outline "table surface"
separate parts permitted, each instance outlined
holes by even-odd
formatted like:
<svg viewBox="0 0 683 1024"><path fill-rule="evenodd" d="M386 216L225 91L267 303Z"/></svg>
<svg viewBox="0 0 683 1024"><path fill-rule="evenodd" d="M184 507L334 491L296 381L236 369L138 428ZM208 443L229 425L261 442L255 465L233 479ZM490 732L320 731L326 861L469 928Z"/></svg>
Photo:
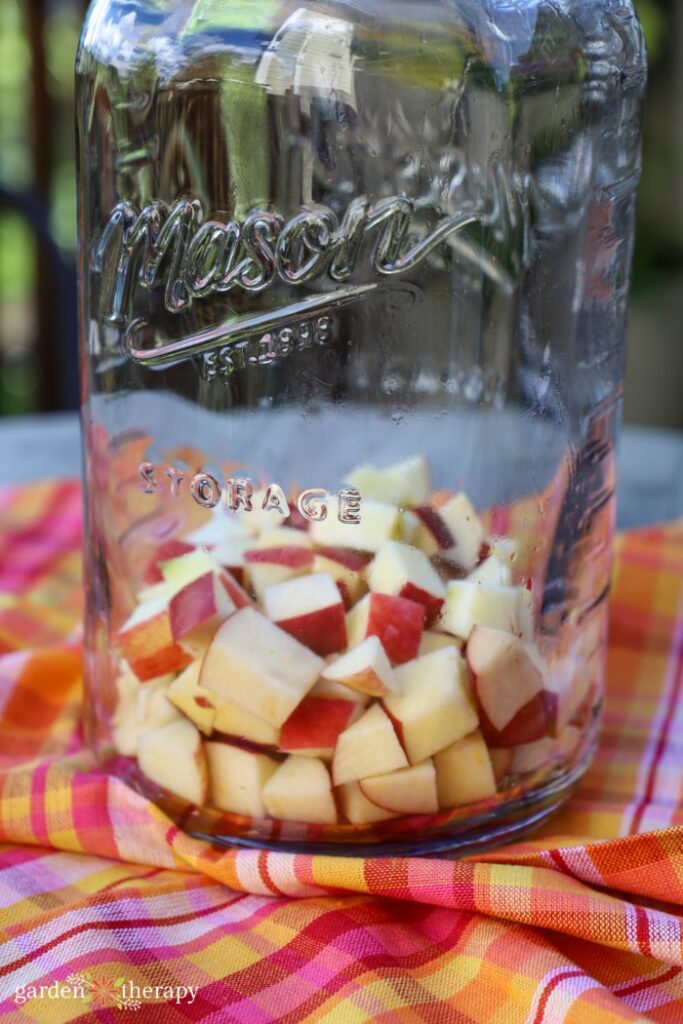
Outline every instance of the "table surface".
<svg viewBox="0 0 683 1024"><path fill-rule="evenodd" d="M644 427L626 427L623 432L618 458L618 524L621 529L674 519L683 516L683 432ZM78 476L81 471L78 417L74 414L56 414L34 417L0 420L0 484L17 484L56 476Z"/></svg>

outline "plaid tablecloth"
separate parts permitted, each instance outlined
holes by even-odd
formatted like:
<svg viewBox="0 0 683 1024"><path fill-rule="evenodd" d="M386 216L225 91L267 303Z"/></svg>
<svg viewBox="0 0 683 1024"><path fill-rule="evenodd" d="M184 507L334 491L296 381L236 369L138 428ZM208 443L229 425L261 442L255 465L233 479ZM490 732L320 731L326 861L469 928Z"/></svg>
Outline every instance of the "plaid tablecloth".
<svg viewBox="0 0 683 1024"><path fill-rule="evenodd" d="M124 1007L137 1019L167 1022L381 1024L614 1024L629 1021L683 1022L683 524L635 532L620 538L612 606L608 697L600 752L573 801L532 840L468 860L344 859L252 852L222 852L184 836L154 806L96 768L82 747L78 722L81 679L77 627L82 601L79 578L80 500L77 483L63 482L0 492L0 1008L5 1021L119 1021Z"/></svg>

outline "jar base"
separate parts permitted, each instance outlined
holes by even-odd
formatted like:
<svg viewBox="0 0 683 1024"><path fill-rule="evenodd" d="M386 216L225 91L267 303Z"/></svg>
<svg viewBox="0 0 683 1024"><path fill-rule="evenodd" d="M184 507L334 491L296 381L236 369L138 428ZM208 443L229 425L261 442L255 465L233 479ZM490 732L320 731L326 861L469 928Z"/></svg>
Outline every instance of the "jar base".
<svg viewBox="0 0 683 1024"><path fill-rule="evenodd" d="M496 812L477 822L462 823L457 829L419 837L413 836L410 842L385 839L369 843L297 841L283 839L273 840L231 835L212 834L194 829L187 830L192 837L229 849L248 849L290 853L356 857L375 857L448 855L455 858L488 851L510 842L526 837L542 826L568 799L590 764L594 751L594 744L590 743L579 763L574 764L571 770L550 780L543 786L498 807Z"/></svg>

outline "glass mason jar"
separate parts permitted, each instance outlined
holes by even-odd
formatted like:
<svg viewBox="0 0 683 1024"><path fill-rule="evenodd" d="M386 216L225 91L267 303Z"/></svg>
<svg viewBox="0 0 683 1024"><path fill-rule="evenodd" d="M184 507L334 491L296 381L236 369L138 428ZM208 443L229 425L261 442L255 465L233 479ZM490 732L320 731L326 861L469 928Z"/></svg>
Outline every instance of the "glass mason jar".
<svg viewBox="0 0 683 1024"><path fill-rule="evenodd" d="M465 850L516 835L547 818L585 771L595 747L604 676L606 612L614 518L614 444L622 395L626 313L645 68L642 37L630 0L328 0L94 0L85 25L78 60L83 417L87 487L86 734L106 765L153 798L189 831L223 842L353 852Z"/></svg>

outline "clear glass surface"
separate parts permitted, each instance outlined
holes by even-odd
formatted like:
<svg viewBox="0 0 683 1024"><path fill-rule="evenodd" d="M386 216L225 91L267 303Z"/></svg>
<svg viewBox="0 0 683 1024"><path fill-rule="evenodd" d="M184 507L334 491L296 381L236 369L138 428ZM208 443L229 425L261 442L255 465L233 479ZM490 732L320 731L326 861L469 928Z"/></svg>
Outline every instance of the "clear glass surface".
<svg viewBox="0 0 683 1024"><path fill-rule="evenodd" d="M187 827L220 840L349 849L469 848L532 826L562 800L590 760L601 702L614 504L614 445L621 405L626 316L645 66L641 34L631 3L575 0L277 3L272 0L95 0L87 17L78 58L81 308L87 515L86 725L90 740L108 766L154 797ZM423 608L414 646L405 606L367 599L368 589ZM365 641L370 665L341 662ZM193 548L207 560L167 567ZM328 616L331 585L347 607ZM515 643L494 655L501 628ZM282 632L307 649L287 648Z"/></svg>

